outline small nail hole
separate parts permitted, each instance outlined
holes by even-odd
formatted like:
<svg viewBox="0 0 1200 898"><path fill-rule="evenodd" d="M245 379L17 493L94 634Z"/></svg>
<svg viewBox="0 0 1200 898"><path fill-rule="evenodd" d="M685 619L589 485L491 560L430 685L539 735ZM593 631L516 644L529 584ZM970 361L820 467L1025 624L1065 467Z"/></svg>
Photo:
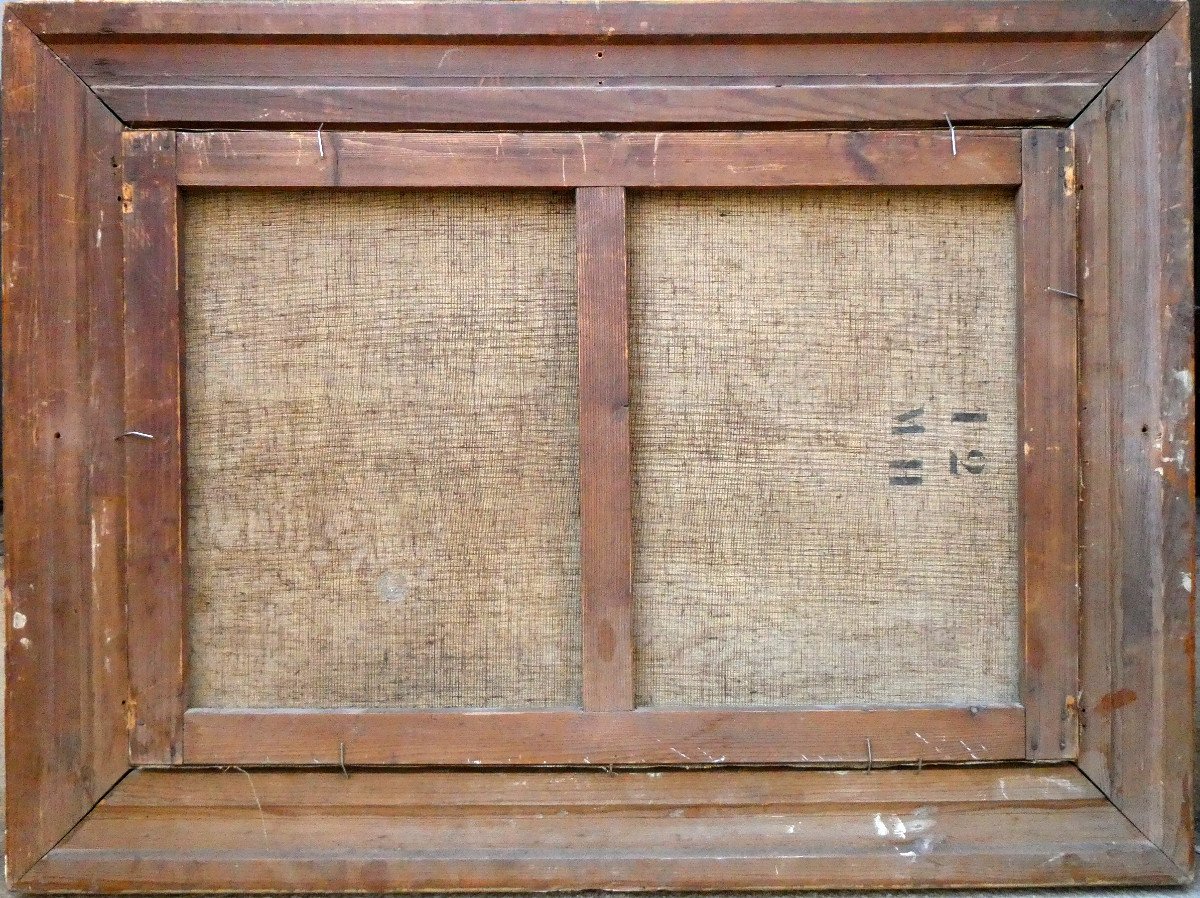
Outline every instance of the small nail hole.
<svg viewBox="0 0 1200 898"><path fill-rule="evenodd" d="M1144 425L1141 427L1141 431L1144 435L1145 434L1149 432L1149 429L1148 425Z"/></svg>
<svg viewBox="0 0 1200 898"><path fill-rule="evenodd" d="M61 437L61 433L59 432L55 432L54 437L56 439L60 439Z"/></svg>
<svg viewBox="0 0 1200 898"><path fill-rule="evenodd" d="M603 55L603 51L600 51L596 53L596 58L603 58L604 54Z"/></svg>

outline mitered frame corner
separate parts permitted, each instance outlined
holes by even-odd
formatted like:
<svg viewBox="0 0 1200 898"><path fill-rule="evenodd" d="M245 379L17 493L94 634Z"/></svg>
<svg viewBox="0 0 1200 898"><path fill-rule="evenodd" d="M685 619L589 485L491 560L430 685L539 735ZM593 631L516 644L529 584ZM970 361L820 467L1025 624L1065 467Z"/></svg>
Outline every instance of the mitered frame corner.
<svg viewBox="0 0 1200 898"><path fill-rule="evenodd" d="M201 773L139 771L97 804L134 764L176 763L185 756L182 612L173 618L169 603L147 609L171 675L155 683L143 633L126 652L122 599L125 569L161 585L182 564L182 543L143 552L123 537L137 507L163 519L181 513L137 477L126 493L125 464L131 452L160 454L164 479L182 465L178 420L150 420L171 410L127 405L126 386L168 370L179 335L151 313L178 302L178 247L141 243L129 227L175 219L178 182L201 175L196 154L170 155L170 177L137 169L131 148L122 179L121 119L176 141L175 128L241 127L253 121L312 128L300 136L260 131L267 160L259 171L286 178L269 154L304 152L323 162L330 147L341 165L324 167L331 187L359 165L370 169L372 132L364 132L356 155L339 134L313 137L325 122L371 128L456 126L563 128L564 108L541 107L530 120L490 120L481 93L421 93L422 103L404 105L333 81L302 97L301 85L323 75L299 69L266 96L253 74L188 92L160 75L151 86L142 77L163 47L154 35L172 33L194 75L212 75L216 49L236 46L246 61L299 37L324 43L339 66L365 58L346 50L346 35L380 28L392 38L417 25L375 6L337 10L324 3L310 20L280 12L260 48L248 50L244 11L83 2L74 10L22 3L5 14L5 488L8 583L9 874L16 887L36 891L79 889L101 880L107 889L180 886L166 874L161 881L136 872L133 854L97 878L74 851L52 850L93 807L96 827L127 818L143 787L179 798ZM1189 114L1186 9L1181 3L1032 3L1001 26L1060 44L1097 69L1070 83L1036 58L1023 84L1001 78L954 87L951 70L935 90L894 82L874 92L798 81L777 91L718 88L684 110L671 90L654 97L633 85L604 93L586 125L642 131L652 121L690 127L776 126L788 122L838 130L910 122L920 141L951 124L1025 128L1021 209L1062 250L1022 286L1026 314L1048 315L1052 327L1022 335L1058 385L1072 366L1050 346L1078 332L1077 463L1082 466L1076 552L1056 543L1030 566L1027 540L1023 580L1063 584L1079 558L1079 690L1057 652L1071 638L1070 612L1035 636L1048 660L1045 682L1025 683L1026 751L1031 759L1071 759L1106 798L1106 832L1120 848L1097 855L1081 851L1091 872L1057 861L1035 874L1056 846L1040 842L1016 866L1022 881L957 869L941 878L918 859L918 874L864 871L869 885L1182 882L1191 877L1192 584L1194 583ZM882 67L911 64L912 46L932 45L950 67L965 51L950 31L933 26L889 43L892 16L879 5L799 4L793 33L775 33L764 4L743 13L723 4L712 21L715 36L800 46L825 28L874 49ZM636 50L645 9L613 4L611 19L540 3L496 18L450 3L422 36L427 44L457 33L504 30L532 45L563 43L562 64L622 59L603 32ZM410 862L352 882L311 866L312 883L324 888L455 888L464 881ZM1070 464L1070 401L1039 408L1031 450L1055 464ZM780 884L767 870L742 866L739 881L671 866L665 880L679 888ZM619 449L621 387L598 357L593 386ZM281 888L281 863L258 858L247 865L255 871L240 885L208 869L206 886ZM527 865L524 883L633 888L646 878L601 879L582 864L573 879L540 879ZM123 258L145 277L161 303L126 309ZM278 786L295 790L299 803L267 799L284 812L321 799L328 771ZM228 780L205 781L256 838L262 808L220 795ZM157 326L163 345L157 358L139 358L122 336ZM619 670L598 686L597 705L628 705ZM621 542L625 509L600 508L601 539ZM664 11L653 40L669 45L690 14ZM596 612L620 627L624 599L611 583ZM803 866L787 868L792 884L852 884ZM1045 517L1069 528L1071 495L1053 492ZM1055 191L1028 191L1030 160L1047 164ZM584 185L599 216L614 214L606 185ZM1077 260L1061 234L1078 204ZM463 122L443 122L448 97L466 100ZM497 870L472 886L520 886ZM621 477L619 451L594 461ZM106 74L96 57L124 44ZM182 147L206 135L177 134ZM863 110L851 121L832 108Z"/></svg>
<svg viewBox="0 0 1200 898"><path fill-rule="evenodd" d="M1183 5L1076 120L1077 176L1080 201L1079 281L1081 302L1080 334L1081 568L1081 680L1082 722L1079 767L1189 880L1194 870L1193 769L1195 524L1192 185L1192 121L1188 8Z"/></svg>
<svg viewBox="0 0 1200 898"><path fill-rule="evenodd" d="M18 888L31 868L69 832L129 769L125 722L129 703L124 616L125 488L119 435L123 415L122 290L120 180L122 123L11 9L4 11L3 122L4 143L3 228L4 457L6 614L6 867L9 883Z"/></svg>

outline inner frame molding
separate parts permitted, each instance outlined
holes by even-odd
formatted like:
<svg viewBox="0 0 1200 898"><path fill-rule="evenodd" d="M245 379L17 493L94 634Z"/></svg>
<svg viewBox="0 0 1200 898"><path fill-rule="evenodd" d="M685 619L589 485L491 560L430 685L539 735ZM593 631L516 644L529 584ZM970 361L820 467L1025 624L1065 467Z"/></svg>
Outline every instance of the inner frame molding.
<svg viewBox="0 0 1200 898"><path fill-rule="evenodd" d="M629 576L632 549L629 541L607 542L632 527L631 510L607 497L630 495L628 420L619 410L628 403L627 321L608 316L627 305L624 201L612 208L588 198L622 193L620 188L579 186L577 207L580 357L584 698L582 711L456 713L449 711L187 710L184 685L171 686L158 672L141 692L164 697L138 713L145 726L139 757L200 763L329 763L331 750L357 764L689 763L720 758L724 763L805 763L976 760L1027 757L1031 738L1036 758L1068 756L1077 720L1060 714L1066 697L1076 692L1073 666L1025 674L1019 706L994 705L753 711L633 711ZM743 185L843 186L1022 184L1017 209L1025 210L1062 183L1069 145L1063 133L1042 143L1005 133L978 131L958 155L949 135L938 136L945 157L930 164L911 154L912 137L882 133L769 135L746 132L705 135L701 142L681 137L678 146L712 150L709 156L666 156L660 177L705 185L717 170ZM371 135L380 171L392 157L404 160L383 182L392 187L471 183L510 147L526 187L569 184L576 178L606 178L627 168L624 150L647 139L638 135L575 136L555 143L523 135L453 134L433 160L409 152L426 144L423 135ZM239 147L255 165L257 150L278 138L281 146L298 147L308 135L233 133L212 136L213 153L193 135L135 131L126 136L127 178L146 198L131 209L137 234L178 232L177 188L181 168L211 187L223 181L220 166L228 165L240 180ZM1073 444L1073 416L1050 414L1074 397L1073 380L1054 375L1050 360L1073 356L1073 337L1051 331L1019 352L1056 404L1022 418L1061 444ZM1071 642L1073 566L1042 572L1032 566L1020 594L1037 596L1038 611L1024 615L1033 638ZM178 445L156 485L139 476L149 498L131 508L131 533L146 532L145 545L172 544L167 528L182 528L182 520L143 513L179 487L171 472L184 458ZM1021 521L1022 539L1040 545L1046 532L1065 525L1052 517L1058 507L1074 508L1074 476L1060 476L1045 487L1060 503ZM174 421L182 417L181 396L168 378L158 377L137 392L141 406ZM137 327L180 336L173 299L137 306ZM325 183L326 158L308 142L308 154L292 156L294 186ZM1029 265L1021 316L1045 317L1045 269ZM186 649L157 641L154 656L135 650L134 681ZM182 594L187 575L181 553L153 558ZM135 603L148 587L134 568L129 593ZM354 146L358 138L333 131L326 139L339 148ZM596 635L608 631L608 643L627 648L604 654ZM748 163L731 171L726 161L737 150ZM1056 735L1043 749L1035 745L1044 726ZM587 144L608 149L585 165ZM1053 208L1069 222L1074 206L1060 203ZM614 249L596 253L587 248L611 239ZM579 156L580 168L568 172L566 153ZM176 296L171 280L158 280L159 288ZM654 135L647 144L667 144L669 136ZM136 176L137 171L159 171L152 180ZM128 271L129 281L146 282L136 270ZM136 339L129 347L135 357L144 350Z"/></svg>
<svg viewBox="0 0 1200 898"><path fill-rule="evenodd" d="M1193 875L1191 792L1194 524L1190 121L1187 5L1170 0L915 1L899 21L892 3L818 2L776 3L417 4L19 3L5 8L3 302L7 603L7 880L19 891L141 892L193 886L244 891L548 888L778 888L1183 883ZM187 750L180 582L170 574L178 536L156 545L126 537L137 506L158 495L154 516L180 513L154 479L173 474L171 409L138 404L138 392L178 370L178 335L156 310L177 298L177 196L190 138L290 125L298 131L258 142L295 153L238 165L246 186L379 186L406 157L393 152L372 175L366 141L419 129L482 129L434 164L455 188L486 178L487 165L453 161L486 130L537 125L527 151L559 139L546 185L590 190L598 264L591 268L599 322L619 307L612 224L621 212L621 189L659 182L668 124L685 129L679 147L713 130L836 128L796 138L833 141L833 165L812 165L817 182L889 180L898 169L850 134L864 127L902 127L954 154L948 115L960 138L979 125L1028 130L1002 184L1021 185L1023 303L1039 302L1046 328L1021 336L1055 345L1077 333L1080 355L1045 370L1079 389L1078 442L1034 426L1029 474L1057 480L1073 468L1081 485L1079 562L1055 525L1022 561L1026 605L1060 593L1028 588L1081 564L1078 618L1034 613L1033 620L1072 622L1025 635L1027 666L1041 675L1023 683L1025 758L1067 758L1045 767L1017 762L975 769L976 782L947 781L948 770L880 771L841 772L762 770L784 803L754 789L746 769L645 772L645 782L616 771L510 771L546 794L556 827L516 826L503 838L449 839L436 857L390 842L372 854L348 852L336 835L350 820L354 847L393 826L377 808L418 787L408 771L341 769L335 741L347 721L318 722L327 770L205 772L178 766ZM591 821L570 799L585 777L613 799L604 824L634 842L623 852L612 839L573 855L553 839ZM584 704L619 708L632 699L625 658L594 642ZM617 340L585 365L599 426L620 445L623 382L607 377ZM895 842L877 830L919 806L935 807L939 839ZM470 800L477 820L516 820L499 779ZM603 599L584 612L621 633L624 604L609 566ZM785 835L768 828L795 789L833 814L808 806ZM590 131L635 132L598 174ZM502 160L500 180L530 177L519 156L493 140L472 152ZM592 509L606 524L594 537L622 553L620 505ZM471 770L447 770L421 794L454 795L471 788ZM1040 421L1056 420L1038 401L1061 394L1026 375L1024 402ZM638 791L670 777L670 812L649 815ZM1068 493L1034 490L1044 520L1076 510ZM956 183L936 152L908 177ZM755 175L794 183L781 158ZM850 784L851 797L822 791L821 775ZM689 181L686 153L674 164L679 186L714 187ZM367 816L354 810L356 781L374 805ZM597 469L619 477L620 458L605 452ZM122 433L157 433L155 453ZM335 134L338 125L373 129L367 137ZM147 598L126 621L126 594ZM716 841L705 819L730 821ZM507 42L490 59L482 36ZM1079 640L1079 653L1058 651L1063 638ZM431 805L401 810L433 821ZM159 128L126 145L127 130ZM580 710L615 720L638 715ZM672 79L681 59L695 67Z"/></svg>

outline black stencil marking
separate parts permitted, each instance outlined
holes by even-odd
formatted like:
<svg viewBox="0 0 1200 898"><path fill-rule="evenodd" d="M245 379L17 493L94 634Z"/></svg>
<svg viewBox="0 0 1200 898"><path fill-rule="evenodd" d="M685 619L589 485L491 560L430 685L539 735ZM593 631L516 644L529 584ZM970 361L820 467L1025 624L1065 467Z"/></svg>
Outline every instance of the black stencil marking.
<svg viewBox="0 0 1200 898"><path fill-rule="evenodd" d="M985 456L980 450L970 450L966 455L964 460L960 461L958 454L954 451L950 451L950 472L954 475L960 475L960 466L964 472L975 475L983 473L985 469Z"/></svg>
<svg viewBox="0 0 1200 898"><path fill-rule="evenodd" d="M988 414L985 412L952 412L951 419L951 423L983 423L988 421Z"/></svg>
<svg viewBox="0 0 1200 898"><path fill-rule="evenodd" d="M905 412L895 417L897 424L892 427L892 434L917 434L925 432L925 427L915 420L924 414L924 407L919 407Z"/></svg>
<svg viewBox="0 0 1200 898"><path fill-rule="evenodd" d="M923 469L923 461L919 459L902 459L889 461L889 469L899 471L917 471ZM922 475L909 473L889 477L889 484L893 486L914 486L921 485L923 481Z"/></svg>

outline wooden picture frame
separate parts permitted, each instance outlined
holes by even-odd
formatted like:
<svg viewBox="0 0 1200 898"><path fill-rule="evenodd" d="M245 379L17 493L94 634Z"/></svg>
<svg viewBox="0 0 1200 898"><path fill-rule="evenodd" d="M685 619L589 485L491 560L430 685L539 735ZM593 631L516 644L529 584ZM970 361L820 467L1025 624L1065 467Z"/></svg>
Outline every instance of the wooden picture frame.
<svg viewBox="0 0 1200 898"><path fill-rule="evenodd" d="M920 0L899 20L887 2L699 3L84 3L11 4L4 32L4 455L7 562L7 871L11 887L30 892L732 889L1181 883L1192 878L1193 400L1188 7L1173 0ZM185 651L180 190L195 187L421 187L542 186L574 190L578 263L584 695L581 708L513 712L224 710L188 707ZM1020 225L1022 701L1013 706L755 710L637 710L633 693L626 187L969 186L1011 188Z"/></svg>

